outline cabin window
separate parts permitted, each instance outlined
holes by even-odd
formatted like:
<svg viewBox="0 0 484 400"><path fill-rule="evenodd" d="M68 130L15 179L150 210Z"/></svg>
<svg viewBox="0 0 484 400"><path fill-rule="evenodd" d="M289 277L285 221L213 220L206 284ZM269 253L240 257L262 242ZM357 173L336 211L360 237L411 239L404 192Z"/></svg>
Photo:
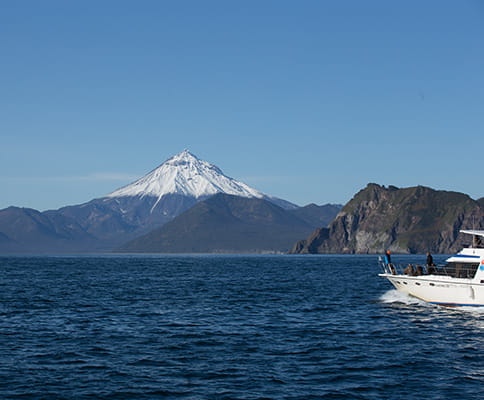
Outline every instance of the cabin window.
<svg viewBox="0 0 484 400"><path fill-rule="evenodd" d="M471 279L475 276L477 269L479 265L478 263L464 263L452 262L445 265L442 269L444 274L450 276L460 278L466 278Z"/></svg>

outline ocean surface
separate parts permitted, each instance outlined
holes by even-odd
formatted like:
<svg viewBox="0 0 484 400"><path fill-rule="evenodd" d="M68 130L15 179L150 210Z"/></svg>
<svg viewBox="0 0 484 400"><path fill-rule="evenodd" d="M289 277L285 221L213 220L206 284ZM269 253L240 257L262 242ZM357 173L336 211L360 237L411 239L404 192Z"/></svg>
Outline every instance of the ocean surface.
<svg viewBox="0 0 484 400"><path fill-rule="evenodd" d="M426 304L395 292L388 282L378 277L379 268L374 256L86 256L82 257L0 257L0 399L420 399L480 399L484 391L484 311L475 309L449 309ZM416 259L423 263L424 256L399 256L404 262Z"/></svg>

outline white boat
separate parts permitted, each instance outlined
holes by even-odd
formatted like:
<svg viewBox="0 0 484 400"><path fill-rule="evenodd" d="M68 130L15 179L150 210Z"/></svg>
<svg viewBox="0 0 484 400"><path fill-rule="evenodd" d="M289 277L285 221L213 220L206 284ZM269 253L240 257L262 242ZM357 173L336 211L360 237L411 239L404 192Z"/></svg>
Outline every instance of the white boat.
<svg viewBox="0 0 484 400"><path fill-rule="evenodd" d="M378 275L389 280L396 289L429 303L445 306L471 306L484 307L484 238L484 231L478 230L461 230L460 232L473 236L472 244L446 260L447 265L434 267L424 266L406 266L405 270L399 265L386 263L380 259L384 272Z"/></svg>

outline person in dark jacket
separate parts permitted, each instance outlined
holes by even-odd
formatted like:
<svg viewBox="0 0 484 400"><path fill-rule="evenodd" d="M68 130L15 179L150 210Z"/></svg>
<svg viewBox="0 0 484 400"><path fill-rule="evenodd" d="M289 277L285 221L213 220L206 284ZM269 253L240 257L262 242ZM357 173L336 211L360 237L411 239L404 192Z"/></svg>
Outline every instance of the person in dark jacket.
<svg viewBox="0 0 484 400"><path fill-rule="evenodd" d="M427 252L427 258L426 262L427 270L427 274L432 275L436 273L437 271L434 264L432 254L431 256L430 252Z"/></svg>

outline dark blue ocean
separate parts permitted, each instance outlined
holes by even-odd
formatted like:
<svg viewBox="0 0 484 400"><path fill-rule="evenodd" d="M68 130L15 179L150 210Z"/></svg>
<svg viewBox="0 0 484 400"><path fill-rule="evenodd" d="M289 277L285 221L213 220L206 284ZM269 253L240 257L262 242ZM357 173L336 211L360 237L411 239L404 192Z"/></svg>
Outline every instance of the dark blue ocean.
<svg viewBox="0 0 484 400"><path fill-rule="evenodd" d="M390 284L376 275L379 271L375 256L216 256L104 257L0 257L0 399L386 399L482 399L484 376L484 314L482 310L441 308L410 299L392 290Z"/></svg>

